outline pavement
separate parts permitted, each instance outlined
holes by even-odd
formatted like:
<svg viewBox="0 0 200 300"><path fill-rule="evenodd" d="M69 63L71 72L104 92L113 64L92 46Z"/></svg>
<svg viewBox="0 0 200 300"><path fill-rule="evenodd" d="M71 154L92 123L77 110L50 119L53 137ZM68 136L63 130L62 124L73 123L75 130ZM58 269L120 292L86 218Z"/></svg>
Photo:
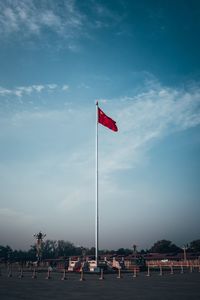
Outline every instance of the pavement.
<svg viewBox="0 0 200 300"><path fill-rule="evenodd" d="M166 271L161 277L158 272L152 272L150 277L147 277L145 272L140 272L136 278L134 278L132 273L123 274L121 279L117 278L117 274L105 274L103 280L99 279L100 275L94 274L85 274L84 279L86 280L80 281L80 274L71 273L67 275L67 280L61 280L63 273L51 272L51 279L46 279L48 273L38 273L36 279L32 279L32 273L28 272L24 273L24 277L20 279L19 277L19 273L14 273L9 279L6 272L1 272L0 281L0 300L43 300L47 299L62 300L66 299L73 300L77 299L84 300L92 300L96 299L101 300L136 300L158 300L200 300L200 274L197 269L190 273L188 269L182 274L177 271L173 275Z"/></svg>

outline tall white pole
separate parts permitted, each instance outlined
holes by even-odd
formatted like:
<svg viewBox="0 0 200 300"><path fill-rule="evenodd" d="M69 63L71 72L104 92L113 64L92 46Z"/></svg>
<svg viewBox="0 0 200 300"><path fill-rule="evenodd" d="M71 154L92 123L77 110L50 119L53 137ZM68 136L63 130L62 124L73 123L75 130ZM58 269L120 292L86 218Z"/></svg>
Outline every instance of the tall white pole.
<svg viewBox="0 0 200 300"><path fill-rule="evenodd" d="M96 226L95 235L95 255L96 265L98 265L98 256L99 238L99 217L98 212L99 208L98 201L98 100L96 103L96 171L95 169L96 175L96 205L95 209L96 213L95 228Z"/></svg>

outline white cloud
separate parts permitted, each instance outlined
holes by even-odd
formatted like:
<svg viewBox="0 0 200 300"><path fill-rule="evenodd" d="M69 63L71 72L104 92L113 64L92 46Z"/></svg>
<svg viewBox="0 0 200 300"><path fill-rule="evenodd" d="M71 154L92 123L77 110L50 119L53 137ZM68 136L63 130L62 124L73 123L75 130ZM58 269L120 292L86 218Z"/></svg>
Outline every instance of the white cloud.
<svg viewBox="0 0 200 300"><path fill-rule="evenodd" d="M12 94L18 97L21 97L23 93L23 91L21 90L16 89L15 91L11 91Z"/></svg>
<svg viewBox="0 0 200 300"><path fill-rule="evenodd" d="M78 85L78 88L81 89L90 89L90 86L84 83L82 83Z"/></svg>
<svg viewBox="0 0 200 300"><path fill-rule="evenodd" d="M103 142L107 145L102 151L103 161L102 172L106 174L118 170L131 168L140 161L141 153L148 151L149 147L152 147L154 141L159 140L173 132L180 131L196 126L200 124L200 89L192 89L187 91L183 90L166 88L161 86L150 90L146 93L142 93L132 98L123 97L120 104L115 105L113 117L117 122L119 128L119 132L114 134L110 133L103 133L103 139L107 140ZM112 101L108 101L109 105L108 112ZM110 153L112 153L112 159L110 159Z"/></svg>
<svg viewBox="0 0 200 300"><path fill-rule="evenodd" d="M17 90L22 92L23 93L31 94L33 90L33 86L26 86L24 87L23 85L22 87L18 87Z"/></svg>
<svg viewBox="0 0 200 300"><path fill-rule="evenodd" d="M42 37L43 45L47 43L50 48L50 45L45 37L49 38L49 34L54 34L56 38L65 40L64 47L74 52L78 52L80 48L78 44L78 39L83 37L87 39L92 37L94 29L99 30L99 28L106 28L118 24L122 18L104 5L97 3L92 0L87 3L86 2L88 13L84 12L75 0L60 0L59 3L55 1L48 1L46 0L39 3L35 0L31 1L21 0L5 0L0 2L0 29L1 39L16 37L20 41L28 40L33 37L39 38ZM56 50L63 46L57 45ZM12 39L13 42L16 39ZM55 48L55 42L54 44L54 50Z"/></svg>
<svg viewBox="0 0 200 300"><path fill-rule="evenodd" d="M8 89L1 87L0 88L0 96L6 96L12 93L12 91Z"/></svg>
<svg viewBox="0 0 200 300"><path fill-rule="evenodd" d="M16 97L21 97L25 95L30 95L36 92L37 93L41 93L42 91L46 92L55 90L60 88L63 90L68 90L69 88L69 86L65 84L62 87L57 84L53 83L51 84L34 84L30 86L22 86L16 87L12 89L8 89L3 87L0 87L0 96L5 97L11 95L18 96Z"/></svg>
<svg viewBox="0 0 200 300"><path fill-rule="evenodd" d="M141 162L145 153L153 146L155 141L160 140L173 132L180 131L196 126L200 124L200 90L197 84L188 90L167 88L156 83L154 87L152 83L150 90L144 93L141 93L133 97L124 97L117 100L100 99L99 102L106 113L116 121L119 129L117 133L110 132L99 124L100 136L99 134L100 144L100 149L103 159L101 165L101 172L105 175L114 171L132 168L137 164ZM0 95L8 95L17 93L18 97L31 93L52 90L60 88L62 90L68 90L69 86L65 85L59 87L57 84L49 84L47 85L35 85L23 87L19 87L14 90L0 88ZM65 118L65 113L58 111L40 112L36 112L29 116L20 114L16 115L12 122L15 124L21 115L20 121L27 116L26 120L40 117L45 120L58 120L63 123L62 119ZM80 114L84 124L88 119L88 107L85 111L81 109ZM70 116L72 117L74 112L70 109ZM112 153L112 159L110 159L110 153Z"/></svg>
<svg viewBox="0 0 200 300"><path fill-rule="evenodd" d="M65 91L69 89L69 86L67 85L63 85L62 88L63 91Z"/></svg>
<svg viewBox="0 0 200 300"><path fill-rule="evenodd" d="M51 27L56 26L54 27L59 27L61 26L61 22L60 18L53 13L53 11L49 10L46 11L41 13L41 23L46 26Z"/></svg>
<svg viewBox="0 0 200 300"><path fill-rule="evenodd" d="M119 15L116 11L110 10L107 6L102 4L103 3L98 3L98 1L94 1L92 6L92 10L95 16L95 21L93 21L93 27L94 25L97 29L106 28L107 28L113 25L120 23L124 16L123 13L123 4L121 7L121 14Z"/></svg>
<svg viewBox="0 0 200 300"><path fill-rule="evenodd" d="M61 1L60 5L53 1L44 1L40 4L36 1L31 1L20 0L22 1L17 0L11 1L7 0L0 3L0 32L5 36L6 36L20 32L22 36L27 37L31 35L39 35L47 28L51 31L59 35L67 37L76 37L81 30L82 29L84 16L78 10L75 4L75 0L67 1Z"/></svg>
<svg viewBox="0 0 200 300"><path fill-rule="evenodd" d="M106 104L108 101L107 99L100 99L99 98L98 103Z"/></svg>
<svg viewBox="0 0 200 300"><path fill-rule="evenodd" d="M44 85L34 85L31 87L37 91L37 92L41 92L45 87Z"/></svg>
<svg viewBox="0 0 200 300"><path fill-rule="evenodd" d="M49 84L46 86L50 89L54 89L57 88L58 85L56 84Z"/></svg>

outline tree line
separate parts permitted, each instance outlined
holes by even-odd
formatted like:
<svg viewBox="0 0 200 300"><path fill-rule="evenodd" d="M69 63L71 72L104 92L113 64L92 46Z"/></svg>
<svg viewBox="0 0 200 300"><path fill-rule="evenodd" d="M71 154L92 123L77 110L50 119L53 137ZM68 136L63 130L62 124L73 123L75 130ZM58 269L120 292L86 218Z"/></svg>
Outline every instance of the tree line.
<svg viewBox="0 0 200 300"><path fill-rule="evenodd" d="M95 247L87 248L80 246L76 246L72 243L68 241L60 240L45 240L42 245L42 259L54 259L62 257L66 258L70 256L95 256ZM121 248L117 250L100 250L99 253L101 255L107 254L114 255L121 255L126 256L132 254L136 252L139 254L158 253L171 253L175 254L183 252L183 248L176 245L168 240L160 240L155 242L153 246L148 249L144 250L137 251L135 245L133 245L133 249ZM36 245L31 245L29 250L26 251L22 250L13 250L10 246L0 246L0 261L36 261ZM200 252L200 239L195 240L184 246L187 252Z"/></svg>

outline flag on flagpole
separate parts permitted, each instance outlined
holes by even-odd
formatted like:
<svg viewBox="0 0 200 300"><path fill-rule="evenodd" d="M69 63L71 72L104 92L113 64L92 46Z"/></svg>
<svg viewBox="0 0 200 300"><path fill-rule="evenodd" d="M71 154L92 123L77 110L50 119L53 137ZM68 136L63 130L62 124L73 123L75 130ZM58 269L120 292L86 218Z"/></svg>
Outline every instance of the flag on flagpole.
<svg viewBox="0 0 200 300"><path fill-rule="evenodd" d="M96 171L95 169L96 177L96 183L95 196L96 200L95 211L96 218L95 223L95 254L96 266L98 266L98 262L99 256L98 257L99 247L99 203L98 205L99 199L98 201L99 196L99 192L98 175L98 125L99 123L108 128L116 132L118 129L115 121L106 115L98 106L98 100L96 103Z"/></svg>
<svg viewBox="0 0 200 300"><path fill-rule="evenodd" d="M99 123L108 128L116 132L118 131L118 129L115 121L109 117L98 107L98 123Z"/></svg>

